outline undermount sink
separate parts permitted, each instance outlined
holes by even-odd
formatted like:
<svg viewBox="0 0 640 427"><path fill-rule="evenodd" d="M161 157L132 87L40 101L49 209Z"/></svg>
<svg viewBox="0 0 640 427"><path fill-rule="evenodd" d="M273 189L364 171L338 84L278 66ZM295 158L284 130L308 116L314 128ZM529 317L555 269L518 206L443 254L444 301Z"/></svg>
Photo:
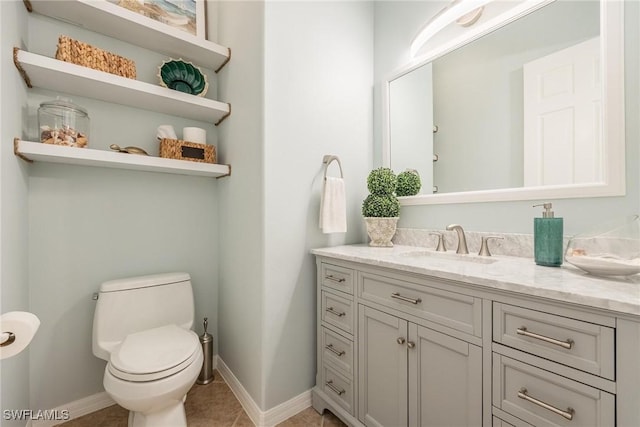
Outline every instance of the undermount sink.
<svg viewBox="0 0 640 427"><path fill-rule="evenodd" d="M426 250L422 251L414 251L403 254L403 256L415 258L428 258L448 260L454 261L475 263L482 264L491 264L496 262L499 260L488 257L469 254L458 254L454 251L446 252L441 252Z"/></svg>

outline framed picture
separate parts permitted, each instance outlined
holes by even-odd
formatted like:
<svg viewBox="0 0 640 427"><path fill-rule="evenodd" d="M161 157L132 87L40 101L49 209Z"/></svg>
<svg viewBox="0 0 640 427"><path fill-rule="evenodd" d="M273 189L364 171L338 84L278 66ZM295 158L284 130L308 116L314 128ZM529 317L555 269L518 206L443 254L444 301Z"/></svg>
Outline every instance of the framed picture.
<svg viewBox="0 0 640 427"><path fill-rule="evenodd" d="M182 30L201 38L206 39L206 0L108 0L111 2L125 8L141 14L149 18L167 25L170 27Z"/></svg>

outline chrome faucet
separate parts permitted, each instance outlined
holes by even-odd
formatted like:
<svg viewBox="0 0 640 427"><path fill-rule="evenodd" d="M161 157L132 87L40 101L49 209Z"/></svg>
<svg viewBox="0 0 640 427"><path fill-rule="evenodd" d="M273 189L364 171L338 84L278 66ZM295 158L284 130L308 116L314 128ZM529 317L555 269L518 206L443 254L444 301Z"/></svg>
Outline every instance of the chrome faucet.
<svg viewBox="0 0 640 427"><path fill-rule="evenodd" d="M451 224L446 227L446 230L456 230L458 237L458 246L456 252L458 254L469 254L468 250L465 234L463 229L461 225L455 224Z"/></svg>

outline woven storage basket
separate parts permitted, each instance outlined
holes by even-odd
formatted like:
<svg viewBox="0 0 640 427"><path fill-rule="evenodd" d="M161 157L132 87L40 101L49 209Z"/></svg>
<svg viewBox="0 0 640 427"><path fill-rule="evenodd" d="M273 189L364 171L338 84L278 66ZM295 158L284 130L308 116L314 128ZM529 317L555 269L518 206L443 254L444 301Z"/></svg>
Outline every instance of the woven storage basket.
<svg viewBox="0 0 640 427"><path fill-rule="evenodd" d="M131 60L90 45L86 43L75 40L63 35L59 37L56 55L56 59L101 71L133 79L136 79L136 69L135 62Z"/></svg>
<svg viewBox="0 0 640 427"><path fill-rule="evenodd" d="M195 143L182 140L172 139L161 139L160 144L160 157L206 163L216 163L216 151L213 145Z"/></svg>

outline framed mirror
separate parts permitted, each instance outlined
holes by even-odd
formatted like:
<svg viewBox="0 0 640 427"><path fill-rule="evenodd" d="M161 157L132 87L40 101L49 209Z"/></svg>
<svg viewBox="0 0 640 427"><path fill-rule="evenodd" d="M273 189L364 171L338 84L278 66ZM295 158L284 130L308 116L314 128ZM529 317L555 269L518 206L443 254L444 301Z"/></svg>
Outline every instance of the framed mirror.
<svg viewBox="0 0 640 427"><path fill-rule="evenodd" d="M397 172L412 168L419 172L423 183L420 195L399 198L403 205L591 197L625 195L625 182L623 1L602 1L541 0L510 2L496 0L467 15L466 26L452 21L416 50L420 56L387 79L383 96L383 164Z"/></svg>

